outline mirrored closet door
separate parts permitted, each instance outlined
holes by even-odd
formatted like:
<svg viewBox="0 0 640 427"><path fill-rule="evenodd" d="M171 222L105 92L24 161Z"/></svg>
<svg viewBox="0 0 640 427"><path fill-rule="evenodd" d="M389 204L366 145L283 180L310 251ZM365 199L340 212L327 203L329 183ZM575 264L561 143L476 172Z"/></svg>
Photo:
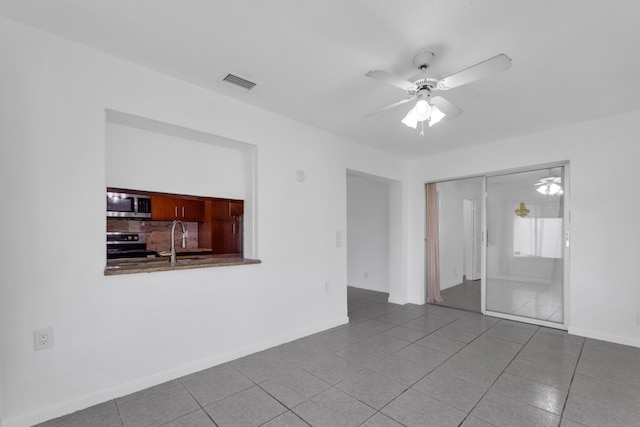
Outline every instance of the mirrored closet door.
<svg viewBox="0 0 640 427"><path fill-rule="evenodd" d="M550 168L496 175L486 177L485 225L484 244L485 258L483 311L487 314L532 321L536 323L563 324L565 316L564 284L565 280L565 254L569 243L565 220L565 165Z"/></svg>

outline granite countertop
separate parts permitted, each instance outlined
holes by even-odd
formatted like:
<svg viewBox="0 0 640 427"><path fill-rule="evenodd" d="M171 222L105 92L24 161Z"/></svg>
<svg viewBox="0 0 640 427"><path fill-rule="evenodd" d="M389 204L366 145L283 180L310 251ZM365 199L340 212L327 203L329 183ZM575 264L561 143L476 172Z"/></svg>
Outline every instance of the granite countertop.
<svg viewBox="0 0 640 427"><path fill-rule="evenodd" d="M104 275L112 275L142 273L165 271L216 267L255 264L261 263L261 260L243 258L240 254L208 255L190 255L186 254L182 255L178 254L176 263L172 265L169 257L142 258L134 259L117 259L107 260L107 264L104 271Z"/></svg>

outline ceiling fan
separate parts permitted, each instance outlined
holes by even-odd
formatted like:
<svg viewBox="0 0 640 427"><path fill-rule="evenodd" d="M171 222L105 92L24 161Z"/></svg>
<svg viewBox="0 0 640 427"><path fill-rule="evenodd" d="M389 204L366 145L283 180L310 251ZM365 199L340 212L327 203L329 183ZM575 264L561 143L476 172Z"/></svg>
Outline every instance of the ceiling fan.
<svg viewBox="0 0 640 427"><path fill-rule="evenodd" d="M406 103L417 100L416 104L408 113L402 121L406 125L415 129L419 121L423 125L420 135L424 135L424 121L427 121L430 127L445 119L453 119L461 114L462 110L441 96L432 96L434 92L449 90L475 81L506 70L511 67L511 59L504 54L500 54L444 78L428 70L435 56L433 52L425 51L416 55L413 59L413 64L419 69L419 73L408 80L402 78L383 70L377 70L369 71L366 76L401 89L408 93L409 97L394 103L367 115L371 116Z"/></svg>

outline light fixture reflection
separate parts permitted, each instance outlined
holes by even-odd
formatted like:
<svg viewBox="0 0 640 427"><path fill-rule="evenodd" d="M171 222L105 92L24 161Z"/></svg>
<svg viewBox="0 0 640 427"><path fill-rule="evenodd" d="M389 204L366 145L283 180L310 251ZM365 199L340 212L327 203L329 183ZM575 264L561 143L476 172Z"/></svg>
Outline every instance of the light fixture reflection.
<svg viewBox="0 0 640 427"><path fill-rule="evenodd" d="M563 189L561 185L561 177L548 177L541 180L535 185L539 187L535 190L542 194L548 196L563 195Z"/></svg>

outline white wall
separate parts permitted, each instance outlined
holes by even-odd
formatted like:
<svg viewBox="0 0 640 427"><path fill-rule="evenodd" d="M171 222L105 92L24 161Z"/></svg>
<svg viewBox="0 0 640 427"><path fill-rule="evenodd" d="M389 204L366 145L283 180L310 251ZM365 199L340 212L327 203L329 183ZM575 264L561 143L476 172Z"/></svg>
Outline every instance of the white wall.
<svg viewBox="0 0 640 427"><path fill-rule="evenodd" d="M640 228L633 214L619 215L622 208L626 213L639 211L640 198L630 196L628 185L640 181L640 169L636 166L640 155L640 111L630 114L606 118L533 135L524 136L470 149L452 152L415 161L411 164L410 185L410 233L408 295L410 301L420 303L424 301L424 183L450 178L555 162L570 160L570 186L571 234L569 310L569 332L631 345L640 346L640 326L636 324L636 317L640 310L640 293L635 266L640 256L640 250L637 244L640 238Z"/></svg>
<svg viewBox="0 0 640 427"><path fill-rule="evenodd" d="M317 331L346 322L346 247L336 247L336 231L346 232L346 169L353 169L405 183L407 162L357 145L305 125L18 24L0 18L0 94L0 181L3 199L27 209L2 209L3 239L0 260L0 316L3 338L0 344L3 427L26 426ZM253 145L255 168L255 225L262 264L256 265L104 277L104 191L106 180L105 110L117 111ZM33 330L45 326L54 327L55 347L38 353L33 350ZM301 184L294 179L296 170L304 169L307 179ZM403 194L401 215L408 215ZM406 249L404 236L397 244ZM66 196L60 210L60 194Z"/></svg>
<svg viewBox="0 0 640 427"><path fill-rule="evenodd" d="M351 174L347 174L347 281L350 286L389 293L389 244L390 187L388 183Z"/></svg>
<svg viewBox="0 0 640 427"><path fill-rule="evenodd" d="M191 140L150 131L107 121L106 126L106 185L112 187L182 194L239 199L245 199L245 190L244 151L240 148L232 149L209 143Z"/></svg>

